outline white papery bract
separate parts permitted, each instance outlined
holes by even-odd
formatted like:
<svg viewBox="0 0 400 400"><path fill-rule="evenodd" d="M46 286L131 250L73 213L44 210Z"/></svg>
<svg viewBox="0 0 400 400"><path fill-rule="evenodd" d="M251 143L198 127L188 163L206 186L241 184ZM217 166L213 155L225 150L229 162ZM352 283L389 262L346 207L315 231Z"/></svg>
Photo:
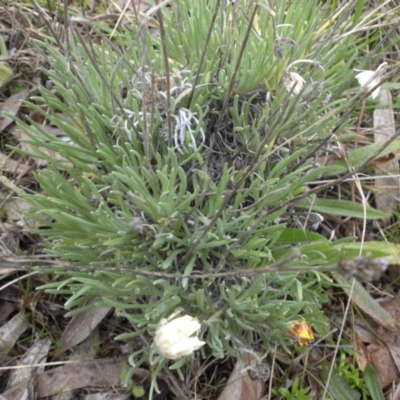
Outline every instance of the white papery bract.
<svg viewBox="0 0 400 400"><path fill-rule="evenodd" d="M293 94L299 94L301 91L305 82L305 81L301 76L301 75L295 72L289 72L284 75L283 79L283 83L285 88L288 92L292 91Z"/></svg>
<svg viewBox="0 0 400 400"><path fill-rule="evenodd" d="M387 65L386 61L385 63L380 64L376 71L366 70L356 70L354 71L359 72L355 77L360 85L360 86L368 91L372 89L377 86L380 82L380 77L384 71L384 70ZM380 91L380 87L377 87L370 95L371 98L374 99L378 96Z"/></svg>
<svg viewBox="0 0 400 400"><path fill-rule="evenodd" d="M375 73L375 71L366 70L361 72L355 76L359 83L362 88L366 87L368 91L369 90L376 86L379 82L379 79L372 79ZM378 96L380 91L380 87L378 87L371 93L370 98L374 99Z"/></svg>
<svg viewBox="0 0 400 400"><path fill-rule="evenodd" d="M198 332L201 326L197 319L187 315L173 319L177 313L171 315L168 319L162 319L156 330L154 341L155 346L159 354L164 357L173 360L177 360L192 353L197 350L206 343L200 340L199 340L197 336L191 336Z"/></svg>

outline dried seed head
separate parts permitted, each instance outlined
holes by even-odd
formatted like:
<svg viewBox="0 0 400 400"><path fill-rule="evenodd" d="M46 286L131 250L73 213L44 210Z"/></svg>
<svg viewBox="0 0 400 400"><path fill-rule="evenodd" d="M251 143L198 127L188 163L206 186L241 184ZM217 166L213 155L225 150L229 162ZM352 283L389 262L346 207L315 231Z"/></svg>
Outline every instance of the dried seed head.
<svg viewBox="0 0 400 400"><path fill-rule="evenodd" d="M362 282L368 282L375 281L381 278L383 274L387 269L390 264L392 257L371 258L370 256L360 256L348 261L340 261L338 266L341 273L346 276L355 278Z"/></svg>

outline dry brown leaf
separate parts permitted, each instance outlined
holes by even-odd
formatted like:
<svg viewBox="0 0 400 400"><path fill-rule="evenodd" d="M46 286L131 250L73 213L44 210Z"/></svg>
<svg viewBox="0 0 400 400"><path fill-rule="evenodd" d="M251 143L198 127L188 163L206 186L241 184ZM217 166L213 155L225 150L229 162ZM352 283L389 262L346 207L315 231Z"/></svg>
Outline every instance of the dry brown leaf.
<svg viewBox="0 0 400 400"><path fill-rule="evenodd" d="M38 397L50 396L58 393L86 387L111 387L116 388L121 387L121 374L126 364L125 360L109 359L93 360L70 364L49 370L36 376L36 390ZM131 379L139 383L145 380L149 374L146 370L138 369Z"/></svg>
<svg viewBox="0 0 400 400"><path fill-rule="evenodd" d="M7 387L10 389L24 381L28 382L34 372L44 372L44 363L42 366L33 368L25 368L24 366L43 363L47 357L51 344L51 339L41 339L36 342L27 352L23 358L17 364L22 367L19 369L14 369L10 374Z"/></svg>
<svg viewBox="0 0 400 400"><path fill-rule="evenodd" d="M384 143L396 136L396 132L392 104L392 98L389 89L380 89L380 105L385 105L387 108L377 108L374 112L374 139L375 143ZM392 215L398 204L400 199L400 183L398 177L389 177L375 179L376 196L375 194L376 208ZM377 175L386 175L397 174L399 170L399 164L397 155L391 153L388 159L381 159L375 163L375 168ZM384 225L389 224L389 218L383 221Z"/></svg>
<svg viewBox="0 0 400 400"><path fill-rule="evenodd" d="M384 309L381 306L369 293L362 285L361 283L355 280L354 284L354 288L351 294L351 298L352 302L356 304L365 314L369 316L378 324L385 327L389 330L396 328L396 322L388 312ZM344 291L350 296L350 282L347 278L340 274L332 271L332 275L336 281L340 284Z"/></svg>
<svg viewBox="0 0 400 400"><path fill-rule="evenodd" d="M17 125L14 125L9 128L9 132L20 141L20 148L24 151L30 154L35 154L36 152L29 143L32 139L20 129ZM40 128L56 137L65 137L64 133L61 129L47 125L44 125ZM50 158L57 160L64 160L58 153L45 147L39 147L39 150L45 154ZM46 161L38 158L32 157L37 167L42 167L46 165Z"/></svg>
<svg viewBox="0 0 400 400"><path fill-rule="evenodd" d="M367 347L369 357L378 375L381 386L385 388L393 383L391 382L398 382L400 375L392 359L390 352L387 347L377 342Z"/></svg>
<svg viewBox="0 0 400 400"><path fill-rule="evenodd" d="M263 394L265 383L269 376L264 375L265 380L253 379L249 376L249 367L253 371L258 369L257 365L259 362L259 358L252 354L248 353L244 353L242 356L243 360L238 360L233 370L223 391L217 400L260 400ZM266 365L265 363L260 365Z"/></svg>
<svg viewBox="0 0 400 400"><path fill-rule="evenodd" d="M99 353L99 348L98 344L102 342L99 326L98 326L92 330L89 337L88 337L77 346L71 349L70 359L91 358L96 359Z"/></svg>
<svg viewBox="0 0 400 400"><path fill-rule="evenodd" d="M29 91L27 90L23 90L10 96L5 102L0 104L0 132L3 132L13 121L12 117L4 115L7 114L5 113L15 116L19 110L22 102L28 97Z"/></svg>
<svg viewBox="0 0 400 400"><path fill-rule="evenodd" d="M27 381L27 382L24 381L12 388L12 389L8 390L1 395L3 399L10 400L16 400L31 399L35 398L34 393L34 391L32 387L32 382Z"/></svg>
<svg viewBox="0 0 400 400"><path fill-rule="evenodd" d="M364 343L370 344L371 343L375 341L375 335L372 331L370 326L365 326L365 319L359 315L358 314L355 318L354 324L353 324L355 331L356 337ZM342 322L342 320L339 321Z"/></svg>
<svg viewBox="0 0 400 400"><path fill-rule="evenodd" d="M82 342L89 337L91 333L103 319L104 319L111 309L111 307L94 307L73 317L61 336L61 340L65 342L68 347L72 347Z"/></svg>
<svg viewBox="0 0 400 400"><path fill-rule="evenodd" d="M362 371L364 371L367 364L368 364L367 349L363 341L356 335L356 347L355 358L358 368Z"/></svg>
<svg viewBox="0 0 400 400"><path fill-rule="evenodd" d="M27 171L27 166L23 163L20 162L22 161L12 159L11 157L4 154L0 152L0 171L5 172L7 172L12 174L17 175L25 174Z"/></svg>
<svg viewBox="0 0 400 400"><path fill-rule="evenodd" d="M26 201L19 197L13 197L6 201L4 205L4 209L6 212L8 222L17 225L21 227L25 227L26 223L24 219L23 214L31 209L31 207Z"/></svg>
<svg viewBox="0 0 400 400"><path fill-rule="evenodd" d="M0 351L4 352L8 352L16 343L20 336L29 326L28 322L26 320L25 315L23 311L21 311L10 320L4 325L0 329Z"/></svg>
<svg viewBox="0 0 400 400"><path fill-rule="evenodd" d="M4 303L3 301L0 307L0 326L4 324L7 320L9 316L15 312L18 308L16 304L17 303L6 301Z"/></svg>
<svg viewBox="0 0 400 400"><path fill-rule="evenodd" d="M382 326L378 326L376 341L367 347L368 358L371 362L376 370L383 389L384 388L391 384L400 380L400 335L397 329L386 329ZM400 302L395 298L386 298L379 302L381 307L395 320L398 326L400 326Z"/></svg>

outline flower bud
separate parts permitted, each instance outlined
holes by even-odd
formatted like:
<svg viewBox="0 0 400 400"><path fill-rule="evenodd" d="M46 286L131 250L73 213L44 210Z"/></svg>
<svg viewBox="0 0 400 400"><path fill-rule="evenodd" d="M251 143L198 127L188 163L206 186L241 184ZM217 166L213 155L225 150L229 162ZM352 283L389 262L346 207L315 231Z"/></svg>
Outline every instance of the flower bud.
<svg viewBox="0 0 400 400"><path fill-rule="evenodd" d="M173 319L176 315L176 312L167 319L162 319L157 327L154 342L156 348L159 354L164 357L173 360L177 360L183 357L191 354L205 344L205 342L199 340L197 336L191 336L195 333L197 333L201 326L197 319L187 315Z"/></svg>

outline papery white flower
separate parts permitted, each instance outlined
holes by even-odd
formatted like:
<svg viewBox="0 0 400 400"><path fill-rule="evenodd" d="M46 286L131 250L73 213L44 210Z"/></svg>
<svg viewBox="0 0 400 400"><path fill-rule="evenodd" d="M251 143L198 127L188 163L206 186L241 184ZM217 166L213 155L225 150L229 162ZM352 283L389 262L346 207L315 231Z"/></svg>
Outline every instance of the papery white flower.
<svg viewBox="0 0 400 400"><path fill-rule="evenodd" d="M305 80L298 73L294 72L289 72L284 75L283 80L283 84L288 92L292 91L292 93L297 94L299 94L301 91L305 82ZM293 91L292 90L293 87Z"/></svg>
<svg viewBox="0 0 400 400"><path fill-rule="evenodd" d="M197 319L187 315L173 319L177 313L173 313L168 319L162 319L157 327L154 342L156 348L159 354L168 359L177 360L192 353L197 350L205 344L205 342L199 340L197 336L191 336L195 333L197 333L201 326Z"/></svg>
<svg viewBox="0 0 400 400"><path fill-rule="evenodd" d="M366 70L359 70L355 69L356 72L359 72L355 77L360 85L360 86L368 91L377 86L380 82L380 77L384 71L384 70L387 65L386 61L385 63L380 64L376 71ZM371 98L374 99L378 96L380 91L380 87L377 87L370 95Z"/></svg>

